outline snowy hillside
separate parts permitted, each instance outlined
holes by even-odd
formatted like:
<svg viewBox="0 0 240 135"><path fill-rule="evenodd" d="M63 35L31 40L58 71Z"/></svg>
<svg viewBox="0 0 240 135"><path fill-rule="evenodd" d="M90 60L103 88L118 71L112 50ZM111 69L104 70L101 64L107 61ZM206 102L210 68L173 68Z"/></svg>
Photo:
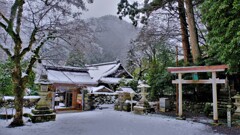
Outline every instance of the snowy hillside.
<svg viewBox="0 0 240 135"><path fill-rule="evenodd" d="M94 36L96 37L96 43L100 45L99 46L103 48L103 54L102 59L100 62L114 61L115 59L119 59L124 63L126 59L127 52L130 45L130 41L136 37L139 31L140 30L132 25L132 24L125 21L120 20L117 16L107 15L102 17L89 19L88 21L95 34Z"/></svg>

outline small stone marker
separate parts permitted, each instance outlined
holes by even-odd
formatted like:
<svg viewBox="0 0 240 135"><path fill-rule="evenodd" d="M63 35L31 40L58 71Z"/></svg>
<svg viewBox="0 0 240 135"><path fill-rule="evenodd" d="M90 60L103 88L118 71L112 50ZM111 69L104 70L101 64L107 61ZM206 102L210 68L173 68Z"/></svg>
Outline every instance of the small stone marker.
<svg viewBox="0 0 240 135"><path fill-rule="evenodd" d="M160 101L160 110L161 112L165 112L168 111L169 107L170 109L170 102L168 98L160 98L159 101L160 99L159 103Z"/></svg>
<svg viewBox="0 0 240 135"><path fill-rule="evenodd" d="M227 105L227 123L228 127L231 127L231 105Z"/></svg>

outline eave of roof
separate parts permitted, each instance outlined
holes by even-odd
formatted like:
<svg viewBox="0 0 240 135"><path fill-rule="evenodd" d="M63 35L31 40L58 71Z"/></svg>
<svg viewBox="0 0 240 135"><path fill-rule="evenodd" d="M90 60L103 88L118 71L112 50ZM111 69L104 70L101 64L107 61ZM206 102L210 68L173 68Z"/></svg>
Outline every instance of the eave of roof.
<svg viewBox="0 0 240 135"><path fill-rule="evenodd" d="M47 70L64 71L73 72L88 72L88 69L80 68L76 67L64 66L52 66L44 65L44 68Z"/></svg>

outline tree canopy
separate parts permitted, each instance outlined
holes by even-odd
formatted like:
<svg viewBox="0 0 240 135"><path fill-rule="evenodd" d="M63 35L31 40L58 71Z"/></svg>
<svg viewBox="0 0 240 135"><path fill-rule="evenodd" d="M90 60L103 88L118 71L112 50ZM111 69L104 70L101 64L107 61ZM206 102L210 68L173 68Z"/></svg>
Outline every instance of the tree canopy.
<svg viewBox="0 0 240 135"><path fill-rule="evenodd" d="M238 58L240 55L240 5L238 0L230 0L232 1L226 0L222 1L210 0L205 0L203 4L201 5L201 9L203 20L206 25L208 30L207 39L207 43L209 47L209 52L208 50L209 57L211 57L217 61L222 63L227 64L231 67L232 71L239 71L239 68L240 62Z"/></svg>

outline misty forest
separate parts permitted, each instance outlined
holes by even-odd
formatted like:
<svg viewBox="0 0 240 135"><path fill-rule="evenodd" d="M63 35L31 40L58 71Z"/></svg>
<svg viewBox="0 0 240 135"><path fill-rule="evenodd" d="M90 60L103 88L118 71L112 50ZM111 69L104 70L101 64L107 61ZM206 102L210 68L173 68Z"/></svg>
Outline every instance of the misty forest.
<svg viewBox="0 0 240 135"><path fill-rule="evenodd" d="M174 109L176 106L174 102L177 95L176 90L177 86L171 82L177 78L177 74L172 74L168 71L168 67L182 67L203 66L226 65L228 67L226 71L217 75L221 79L228 79L227 84L223 85L217 84L218 98L223 100L229 103L233 101L229 97L234 95L240 91L240 79L239 75L240 57L240 0L141 0L134 2L131 0L118 0L116 15L105 15L101 17L83 18L82 13L87 11L87 5L95 4L95 0L0 0L0 98L6 96L15 96L14 103L15 114L9 126L14 127L24 125L23 115L24 101L24 97L26 93L26 89L31 89L30 95L36 95L40 90L39 84L36 83L36 78L38 78L39 64L55 67L71 67L71 73L86 68L90 70L89 65L117 61L121 63L121 71L126 69L127 73L116 72L112 73L110 77L120 77L123 79L115 85L104 85L111 89L115 90L121 86L129 86L136 92L140 92L137 88L138 82L141 81L149 85L147 99L152 102L157 101L162 97L168 97L172 102ZM205 104L202 109L208 116L212 110L204 103L212 102L212 87L208 85L194 85L183 85L183 110L190 110L195 107L194 104L198 103ZM198 73L198 78L211 78L211 74L206 73ZM182 78L191 80L193 74L186 74ZM128 77L132 77L132 82L124 82ZM0 107L4 107L4 103L0 101ZM101 86L98 79L96 85ZM221 111L219 111L219 118L221 115ZM225 118L225 109L223 112ZM105 83L101 80L101 84Z"/></svg>

